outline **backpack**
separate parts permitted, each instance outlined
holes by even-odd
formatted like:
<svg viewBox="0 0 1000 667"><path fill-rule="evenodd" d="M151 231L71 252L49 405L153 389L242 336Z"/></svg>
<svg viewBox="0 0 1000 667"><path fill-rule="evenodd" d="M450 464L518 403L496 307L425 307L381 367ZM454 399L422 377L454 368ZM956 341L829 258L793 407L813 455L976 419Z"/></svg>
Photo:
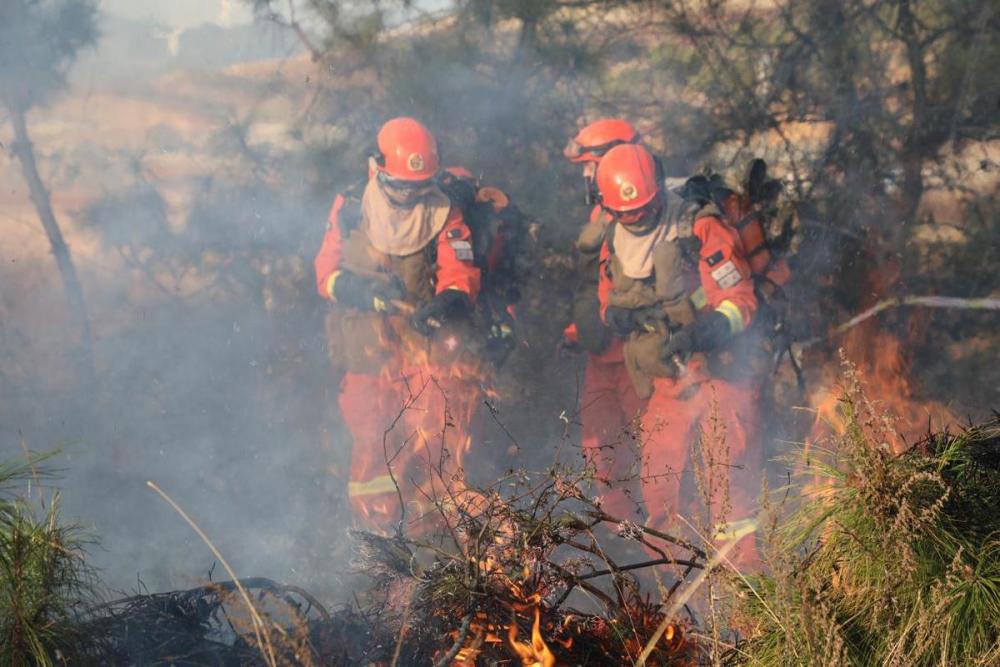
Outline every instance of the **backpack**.
<svg viewBox="0 0 1000 667"><path fill-rule="evenodd" d="M778 290L788 283L791 277L790 268L782 255L788 250L793 232L791 217L782 221L780 232L775 234L772 229L778 213L776 202L782 190L780 180L768 178L766 161L757 157L751 162L741 191L732 189L719 174L709 172L689 178L680 190L682 197L703 205L714 204L722 214L722 219L738 231L758 294L766 301L771 301Z"/></svg>
<svg viewBox="0 0 1000 667"><path fill-rule="evenodd" d="M785 289L793 274L785 255L789 252L794 232L794 215L780 216L777 200L782 190L780 180L768 178L766 161L756 157L750 164L741 191L731 189L720 175L709 173L690 178L682 189L686 196L700 202L713 204L722 212L724 221L738 231L750 266L759 308L753 327L763 334L774 354L773 366L775 372L786 354L793 370L800 390L804 387L804 375L791 347L793 336L788 324L790 304Z"/></svg>
<svg viewBox="0 0 1000 667"><path fill-rule="evenodd" d="M486 353L497 366L501 365L514 346L514 306L520 300L523 277L528 274L526 251L527 247L529 220L501 189L482 185L464 169L452 168L442 172L438 185L462 212L466 224L470 230L474 264L481 269L481 288L476 310L477 323L486 335Z"/></svg>

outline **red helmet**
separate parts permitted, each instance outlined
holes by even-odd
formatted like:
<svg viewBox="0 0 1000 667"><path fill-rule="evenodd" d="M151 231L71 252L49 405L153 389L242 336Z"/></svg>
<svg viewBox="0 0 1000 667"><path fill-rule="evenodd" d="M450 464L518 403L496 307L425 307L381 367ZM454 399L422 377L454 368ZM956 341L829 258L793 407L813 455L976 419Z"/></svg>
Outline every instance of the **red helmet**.
<svg viewBox="0 0 1000 667"><path fill-rule="evenodd" d="M572 162L576 163L585 162L597 162L612 148L621 144L634 144L639 142L640 136L637 130L627 121L620 119L605 118L593 122L581 129L573 139L569 142L564 150L564 156Z"/></svg>
<svg viewBox="0 0 1000 667"><path fill-rule="evenodd" d="M651 203L660 192L655 161L652 155L641 145L631 144L623 144L610 149L597 165L596 181L602 200L602 206L614 213L621 213L639 210Z"/></svg>
<svg viewBox="0 0 1000 667"><path fill-rule="evenodd" d="M413 118L399 117L386 122L379 131L377 138L379 154L375 159L380 172L393 179L405 181L424 181L433 178L439 170L439 160L436 140L427 128Z"/></svg>

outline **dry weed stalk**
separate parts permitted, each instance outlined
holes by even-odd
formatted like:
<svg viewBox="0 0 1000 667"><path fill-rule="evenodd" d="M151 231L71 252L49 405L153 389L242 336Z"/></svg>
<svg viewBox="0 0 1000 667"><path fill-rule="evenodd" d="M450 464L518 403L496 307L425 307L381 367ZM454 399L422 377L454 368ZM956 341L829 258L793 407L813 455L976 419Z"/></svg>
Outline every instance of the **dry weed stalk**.
<svg viewBox="0 0 1000 667"><path fill-rule="evenodd" d="M392 651L391 660L403 664L471 664L476 659L509 659L529 645L512 645L504 636L533 633L535 611L539 620L532 646L542 637L547 648L564 660L594 664L634 663L659 625L671 629L668 639L653 643L651 651L657 664L684 664L701 651L676 621L665 616L661 606L642 596L636 573L670 567L689 573L704 567L705 551L681 538L607 514L598 499L584 492L593 472L557 465L545 471L512 470L484 488L470 488L460 470L426 459L423 474L434 483L422 485L427 505L433 508L436 530L414 537L401 530L387 537L356 530L359 568L372 576L373 586L364 604L392 611L405 599L409 610L404 634L400 615L390 611L384 619L395 628L397 650ZM425 522L428 517L412 517L408 525Z"/></svg>
<svg viewBox="0 0 1000 667"><path fill-rule="evenodd" d="M229 564L208 537L186 512L167 494L152 481L147 481L147 486L163 498L197 534L223 566L232 579L242 599L251 618L253 634L262 656L269 667L277 667L277 659L271 637L272 631L265 623L256 607ZM279 632L284 632L279 628Z"/></svg>
<svg viewBox="0 0 1000 667"><path fill-rule="evenodd" d="M736 619L747 639L727 657L732 664L782 664L811 665L872 664L896 665L987 664L1000 638L1000 437L1000 417L957 434L932 434L898 456L891 451L895 422L866 397L859 375L845 360L841 409L847 429L842 436L816 449L797 464L801 495L794 503L770 493L764 504L764 553L770 574L750 577L739 593Z"/></svg>

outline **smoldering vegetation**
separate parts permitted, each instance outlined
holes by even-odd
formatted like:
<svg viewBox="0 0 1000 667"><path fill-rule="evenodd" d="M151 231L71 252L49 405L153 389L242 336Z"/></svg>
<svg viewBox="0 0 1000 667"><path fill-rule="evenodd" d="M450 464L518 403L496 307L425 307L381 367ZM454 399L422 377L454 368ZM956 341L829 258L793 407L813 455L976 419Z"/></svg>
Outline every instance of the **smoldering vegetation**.
<svg viewBox="0 0 1000 667"><path fill-rule="evenodd" d="M211 554L185 524L144 485L152 478L191 512L239 572L306 586L322 599L338 600L357 583L344 565L350 556L345 488L350 445L335 406L339 379L326 361L322 303L315 294L310 267L333 193L361 181L377 126L394 115L422 118L439 137L446 164L460 164L507 191L538 224L520 314L521 344L498 376L498 398L467 460L471 478L486 485L509 469L544 469L576 436L582 359L560 359L555 350L568 317L573 285L571 243L586 213L578 173L560 157L564 143L582 120L614 114L634 119L671 174L688 175L705 166L738 175L752 156L763 156L785 183L784 212L795 220L789 326L797 340L822 339L804 353L805 390L782 364L765 399L770 456L815 434L815 409L838 378L837 348L844 345L880 400L908 412L907 434L926 432L931 403L958 419L982 419L1000 403L996 314L982 310L891 308L854 331L855 339L826 335L832 326L885 299L912 294L995 299L999 263L997 104L1000 16L990 3L963 1L796 3L497 2L413 3L252 2L260 21L299 44L295 56L223 70L190 68L148 80L118 80L110 92L61 86L76 55L99 47L100 17L86 0L11 3L0 15L0 33L45 34L61 48L24 57L24 40L0 39L0 102L6 122L22 116L83 290L67 290L41 236L11 121L0 124L0 140L9 151L0 219L7 233L0 273L0 459L59 447L63 512L101 540L86 549L107 587L123 592L168 591L222 578ZM162 121L135 132L132 118L162 112ZM773 463L773 479L781 479L789 464ZM91 331L81 333L81 306Z"/></svg>

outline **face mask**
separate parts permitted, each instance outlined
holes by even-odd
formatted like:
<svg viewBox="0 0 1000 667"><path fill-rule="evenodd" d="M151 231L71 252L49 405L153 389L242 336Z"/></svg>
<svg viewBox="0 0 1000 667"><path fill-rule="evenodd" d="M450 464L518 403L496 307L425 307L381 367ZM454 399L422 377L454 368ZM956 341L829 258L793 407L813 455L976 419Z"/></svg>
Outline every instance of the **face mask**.
<svg viewBox="0 0 1000 667"><path fill-rule="evenodd" d="M401 207L413 206L429 194L435 187L433 180L413 182L389 178L380 173L378 178L379 184L390 201L395 205Z"/></svg>
<svg viewBox="0 0 1000 667"><path fill-rule="evenodd" d="M630 233L636 236L644 236L650 232L658 226L660 206L656 205L648 205L634 211L623 212L609 211L613 217L622 227Z"/></svg>

